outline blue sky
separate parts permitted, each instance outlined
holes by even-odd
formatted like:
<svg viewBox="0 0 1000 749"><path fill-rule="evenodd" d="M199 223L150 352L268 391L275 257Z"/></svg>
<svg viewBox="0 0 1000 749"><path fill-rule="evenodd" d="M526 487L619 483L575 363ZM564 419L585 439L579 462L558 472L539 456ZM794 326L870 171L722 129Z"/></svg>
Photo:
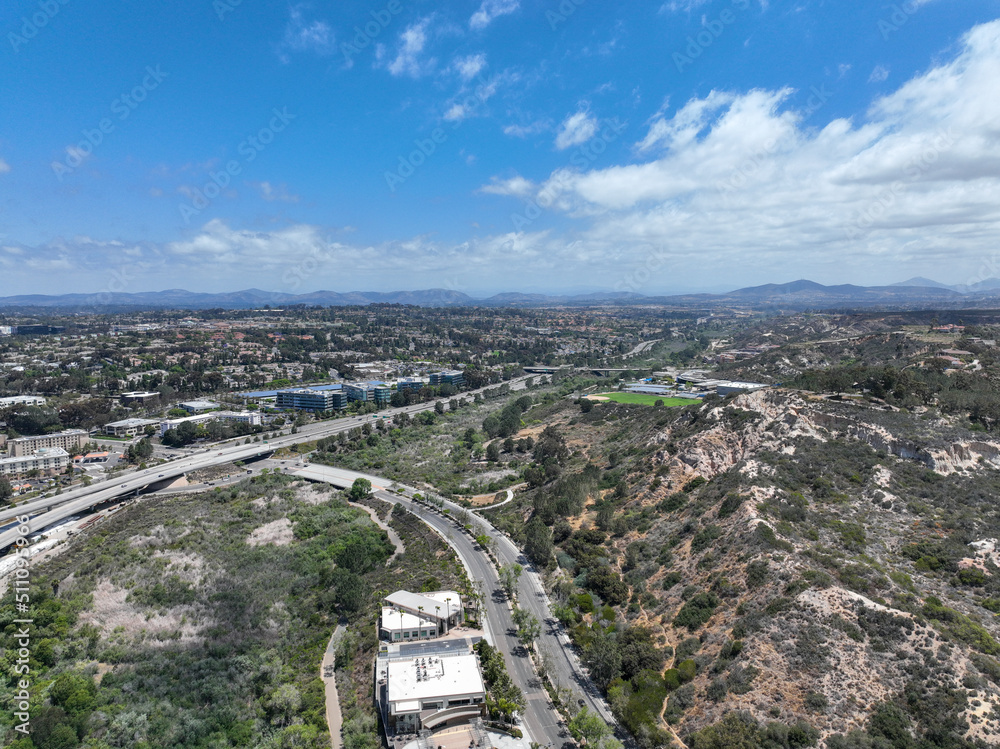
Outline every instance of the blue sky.
<svg viewBox="0 0 1000 749"><path fill-rule="evenodd" d="M844 8L845 3L754 0L676 0L615 4L584 0L517 0L266 3L256 0L179 0L169 3L90 4L75 0L12 0L0 14L0 294L181 289L219 291L256 287L278 291L451 288L473 293L613 289L646 293L725 288L806 277L825 283L892 283L917 274L960 284L1000 274L1000 95L1000 2L925 0Z"/></svg>

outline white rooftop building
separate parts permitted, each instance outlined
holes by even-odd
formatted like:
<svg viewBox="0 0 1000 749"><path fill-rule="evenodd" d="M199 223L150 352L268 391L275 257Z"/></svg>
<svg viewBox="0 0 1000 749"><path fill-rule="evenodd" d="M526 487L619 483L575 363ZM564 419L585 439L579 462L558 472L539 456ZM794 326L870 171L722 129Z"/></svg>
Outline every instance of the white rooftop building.
<svg viewBox="0 0 1000 749"><path fill-rule="evenodd" d="M57 447L45 447L37 450L34 454L30 455L0 459L0 476L23 476L33 471L43 475L49 475L62 472L70 462L69 454L64 449Z"/></svg>
<svg viewBox="0 0 1000 749"><path fill-rule="evenodd" d="M44 406L46 403L46 398L41 396L27 395L19 395L0 398L0 408L5 408L16 405L23 405Z"/></svg>
<svg viewBox="0 0 1000 749"><path fill-rule="evenodd" d="M462 621L462 598L456 591L439 591L419 594L400 590L384 598L380 626L380 636L391 642L397 642L438 637L444 635L454 626Z"/></svg>
<svg viewBox="0 0 1000 749"><path fill-rule="evenodd" d="M465 651L457 654L439 654L384 661L379 676L380 686L384 685L384 714L388 728L395 733L415 732L422 729L433 730L443 726L467 723L483 715L486 691L477 656L473 653Z"/></svg>

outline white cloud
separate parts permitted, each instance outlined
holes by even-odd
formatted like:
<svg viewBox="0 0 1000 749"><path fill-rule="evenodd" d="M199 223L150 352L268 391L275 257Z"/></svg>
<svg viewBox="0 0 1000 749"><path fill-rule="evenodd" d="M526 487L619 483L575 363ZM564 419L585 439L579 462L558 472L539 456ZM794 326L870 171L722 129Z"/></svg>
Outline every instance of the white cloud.
<svg viewBox="0 0 1000 749"><path fill-rule="evenodd" d="M585 111L580 111L566 118L560 127L555 140L556 149L563 150L581 144L593 137L597 130L598 126L597 120Z"/></svg>
<svg viewBox="0 0 1000 749"><path fill-rule="evenodd" d="M0 174L7 173L11 171L11 167L4 159L0 158Z"/></svg>
<svg viewBox="0 0 1000 749"><path fill-rule="evenodd" d="M270 202L298 202L300 198L298 195L291 194L285 184L273 185L266 180L261 182L248 182L247 184L256 189L263 200Z"/></svg>
<svg viewBox="0 0 1000 749"><path fill-rule="evenodd" d="M468 110L463 104L455 103L444 113L444 119L448 121L459 121L463 119L467 116Z"/></svg>
<svg viewBox="0 0 1000 749"><path fill-rule="evenodd" d="M702 267L738 267L751 256L757 277L784 278L790 273L852 274L855 280L892 275L902 265L955 269L960 257L971 274L988 262L997 265L1000 240L1000 156L995 147L1000 131L1000 99L993 94L1000 75L1000 20L972 29L955 59L920 74L894 92L875 101L863 120L834 119L818 130L813 126L824 110L805 105L806 97L789 90L709 93L653 120L636 150L652 156L639 163L586 170L557 170L529 195L549 209L581 220L577 247L626 253L645 247L668 247L677 271ZM481 190L504 195L503 183L497 182ZM579 139L568 135L581 127L564 127L566 143ZM523 199L523 189L506 192Z"/></svg>
<svg viewBox="0 0 1000 749"><path fill-rule="evenodd" d="M472 15L469 22L470 27L474 30L480 30L486 28L492 21L501 16L511 14L518 10L520 4L519 0L483 0L479 10Z"/></svg>
<svg viewBox="0 0 1000 749"><path fill-rule="evenodd" d="M689 13L706 4L710 0L669 0L660 7L659 14L672 13L676 13L680 12Z"/></svg>
<svg viewBox="0 0 1000 749"><path fill-rule="evenodd" d="M427 31L432 18L427 17L408 27L400 34L400 45L396 57L387 66L390 73L395 76L407 75L414 78L420 77L434 64L434 60L421 61L421 55L428 41Z"/></svg>
<svg viewBox="0 0 1000 749"><path fill-rule="evenodd" d="M322 55L327 55L335 51L335 35L329 24L323 21L306 19L303 10L303 6L299 5L291 8L289 20L286 25L284 35L278 49L279 58L285 63L289 62L288 50L299 52L311 52Z"/></svg>
<svg viewBox="0 0 1000 749"><path fill-rule="evenodd" d="M475 77L486 65L486 55L482 53L459 58L453 62L452 67L464 81L468 81Z"/></svg>
<svg viewBox="0 0 1000 749"><path fill-rule="evenodd" d="M872 71L867 82L873 83L874 82L884 82L889 76L889 70L884 66L878 64Z"/></svg>
<svg viewBox="0 0 1000 749"><path fill-rule="evenodd" d="M479 192L498 195L509 196L524 197L530 195L536 188L535 184L520 175L508 179L504 180L493 177L490 184L485 185L479 189Z"/></svg>
<svg viewBox="0 0 1000 749"><path fill-rule="evenodd" d="M551 123L543 120L539 120L525 125L508 125L503 128L503 133L509 136L523 138L543 132L551 127Z"/></svg>

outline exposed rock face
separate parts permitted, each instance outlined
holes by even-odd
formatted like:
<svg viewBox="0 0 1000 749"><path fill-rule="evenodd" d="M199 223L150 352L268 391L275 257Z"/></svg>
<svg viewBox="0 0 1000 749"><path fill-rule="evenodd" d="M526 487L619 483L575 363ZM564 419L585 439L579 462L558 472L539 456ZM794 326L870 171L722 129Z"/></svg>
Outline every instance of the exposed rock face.
<svg viewBox="0 0 1000 749"><path fill-rule="evenodd" d="M799 394L787 391L759 391L738 396L727 407L713 407L704 416L718 423L687 442L673 458L661 452L659 458L680 473L693 473L709 479L732 468L762 450L782 450L790 438L808 436L823 441L833 438L854 439L869 445L876 450L908 460L915 460L944 475L956 472L984 468L1000 468L1000 443L979 440L955 442L943 448L929 448L914 441L897 437L887 428L865 420L862 412L855 418L829 413L819 403L808 402ZM734 430L724 419L725 408L741 409L759 414L758 419ZM659 436L658 441L666 442L670 437L669 432Z"/></svg>

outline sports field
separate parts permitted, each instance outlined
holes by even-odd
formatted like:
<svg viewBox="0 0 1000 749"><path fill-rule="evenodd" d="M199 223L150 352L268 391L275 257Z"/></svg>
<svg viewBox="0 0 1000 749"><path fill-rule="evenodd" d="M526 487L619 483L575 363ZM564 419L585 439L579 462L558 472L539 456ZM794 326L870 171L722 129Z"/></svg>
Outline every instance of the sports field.
<svg viewBox="0 0 1000 749"><path fill-rule="evenodd" d="M674 398L649 394L616 392L602 393L598 397L607 399L618 403L648 405L652 406L659 400L663 400L663 405L667 407L692 405L699 402L699 400L683 398Z"/></svg>

